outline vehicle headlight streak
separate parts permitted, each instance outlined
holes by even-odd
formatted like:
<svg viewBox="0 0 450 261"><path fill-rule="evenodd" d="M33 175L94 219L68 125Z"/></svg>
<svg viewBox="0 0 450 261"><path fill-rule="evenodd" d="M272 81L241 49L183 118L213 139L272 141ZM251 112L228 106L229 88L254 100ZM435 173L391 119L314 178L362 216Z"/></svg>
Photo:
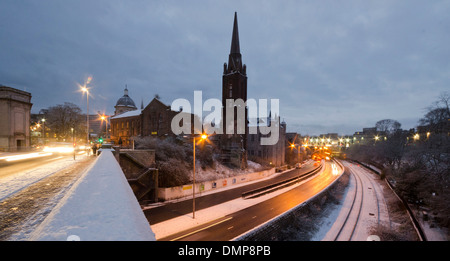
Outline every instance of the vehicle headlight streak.
<svg viewBox="0 0 450 261"><path fill-rule="evenodd" d="M42 150L45 152L60 153L70 153L74 151L74 148L72 147L46 147Z"/></svg>
<svg viewBox="0 0 450 261"><path fill-rule="evenodd" d="M335 163L334 163L330 166L332 166L332 174L335 175L339 175L339 171Z"/></svg>
<svg viewBox="0 0 450 261"><path fill-rule="evenodd" d="M8 162L21 160L28 159L36 158L40 157L49 156L53 154L54 153L48 152L44 153L32 153L21 155L14 155L10 156L0 157L0 160L5 160Z"/></svg>

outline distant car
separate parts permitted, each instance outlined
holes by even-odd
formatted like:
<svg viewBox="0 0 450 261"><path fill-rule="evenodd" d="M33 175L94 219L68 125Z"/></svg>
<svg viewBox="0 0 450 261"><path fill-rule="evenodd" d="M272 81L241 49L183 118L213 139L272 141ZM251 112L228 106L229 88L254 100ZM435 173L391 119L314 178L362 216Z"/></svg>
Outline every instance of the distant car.
<svg viewBox="0 0 450 261"><path fill-rule="evenodd" d="M295 166L296 169L300 169L302 167L301 163L296 163Z"/></svg>

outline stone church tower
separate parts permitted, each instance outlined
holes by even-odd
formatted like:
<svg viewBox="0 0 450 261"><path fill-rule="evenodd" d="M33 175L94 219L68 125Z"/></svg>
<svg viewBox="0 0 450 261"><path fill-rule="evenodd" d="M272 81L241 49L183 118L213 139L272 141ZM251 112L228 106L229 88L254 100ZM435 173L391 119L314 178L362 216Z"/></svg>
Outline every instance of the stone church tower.
<svg viewBox="0 0 450 261"><path fill-rule="evenodd" d="M237 118L237 111L239 108L235 107L233 108L234 114L234 122L229 122L228 124L234 124L234 134L227 134L226 129L227 109L227 99L231 99L234 101L241 98L245 103L247 100L247 83L246 66L242 61L242 57L240 50L238 27L237 18L237 13L235 12L231 46L228 63L224 63L222 91L222 107L223 105L222 121L223 133L221 141L222 155L222 162L242 168L247 168L247 146L248 124L247 116L248 116L247 108L240 108L245 110L245 118L241 119L241 123ZM245 124L245 133L237 133L237 124Z"/></svg>

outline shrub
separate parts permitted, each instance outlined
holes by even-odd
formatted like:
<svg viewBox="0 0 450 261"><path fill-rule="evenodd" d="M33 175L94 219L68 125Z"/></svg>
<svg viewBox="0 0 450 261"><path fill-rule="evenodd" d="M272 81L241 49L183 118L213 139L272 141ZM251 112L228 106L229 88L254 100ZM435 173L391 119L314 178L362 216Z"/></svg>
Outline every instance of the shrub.
<svg viewBox="0 0 450 261"><path fill-rule="evenodd" d="M178 186L189 183L189 178L188 167L186 163L182 160L174 158L171 158L166 161L163 161L158 164L159 172L159 187L171 187Z"/></svg>

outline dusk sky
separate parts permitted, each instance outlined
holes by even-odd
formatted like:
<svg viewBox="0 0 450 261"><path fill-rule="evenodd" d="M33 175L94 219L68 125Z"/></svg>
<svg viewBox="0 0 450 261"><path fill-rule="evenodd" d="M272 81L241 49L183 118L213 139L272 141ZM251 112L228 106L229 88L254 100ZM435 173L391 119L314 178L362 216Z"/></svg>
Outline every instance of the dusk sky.
<svg viewBox="0 0 450 261"><path fill-rule="evenodd" d="M313 135L328 133L351 134L365 127L373 127L378 120L387 119L399 120L403 129L415 128L426 108L436 101L440 93L450 90L450 1L381 0L367 1L190 1L43 0L34 1L0 0L0 84L27 91L32 94L32 112L66 102L76 103L85 113L86 99L77 86L91 76L90 114L102 111L111 115L127 84L130 96L139 108L142 100L146 106L157 93L168 106L177 98L192 100L196 90L203 90L203 99L214 98L221 99L223 64L228 61L235 11L238 17L240 47L243 62L247 65L248 87L248 98L261 99L279 99L281 119L287 122L287 131Z"/></svg>

